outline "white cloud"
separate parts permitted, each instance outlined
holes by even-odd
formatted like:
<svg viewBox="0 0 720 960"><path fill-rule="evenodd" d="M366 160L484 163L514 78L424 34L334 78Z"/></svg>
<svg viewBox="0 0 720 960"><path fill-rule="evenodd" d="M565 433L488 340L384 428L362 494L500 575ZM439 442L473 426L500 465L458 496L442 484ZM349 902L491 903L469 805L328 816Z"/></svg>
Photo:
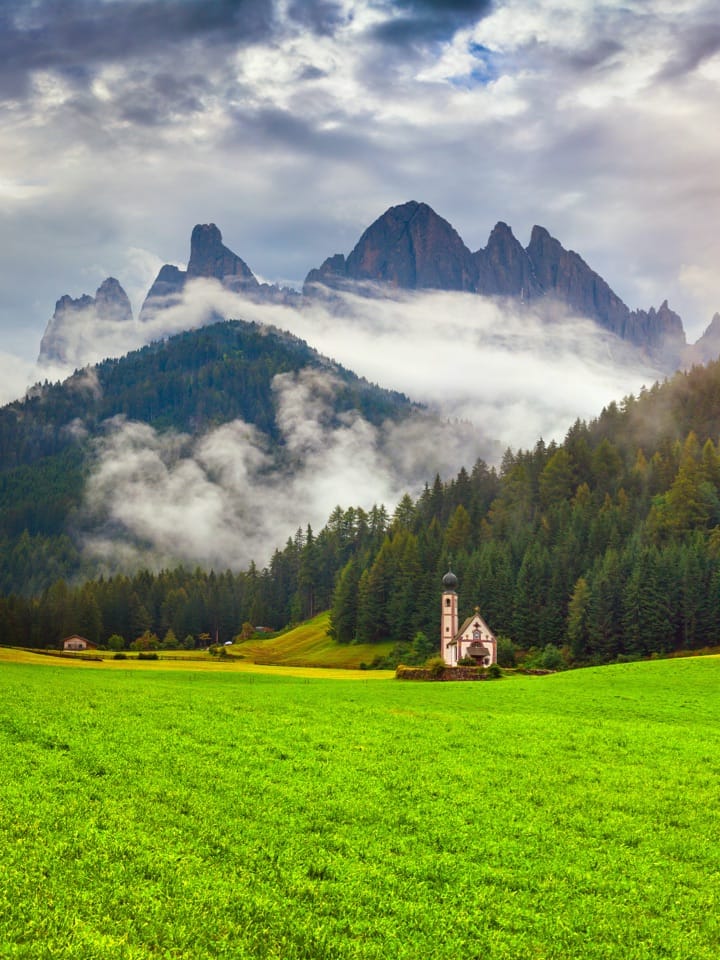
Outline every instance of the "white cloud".
<svg viewBox="0 0 720 960"><path fill-rule="evenodd" d="M470 469L478 457L496 463L505 447L533 447L538 438L561 439L577 416L595 416L603 405L655 380L655 370L613 357L614 342L587 321L549 315L553 307L545 305L545 317L532 311L466 294L407 294L392 300L342 295L343 310L337 303L308 302L302 310L253 302L226 291L213 281L189 283L183 303L165 312L164 321L184 328L205 321L212 310L294 331L337 361L383 386L401 390L428 403L428 411L403 422L373 426L355 411L336 419L331 408L337 381L331 370L311 368L274 377L275 414L283 444L271 455L265 438L251 425L236 420L198 438L156 433L150 426L118 420L110 425L87 488L88 552L109 567L120 557L160 565L180 561L243 567L252 559L262 563L301 525L322 526L335 505L368 507L382 502L392 509L406 490L415 495L438 473L449 479L462 465Z"/></svg>
<svg viewBox="0 0 720 960"><path fill-rule="evenodd" d="M332 423L330 404L337 383L331 374L308 369L296 375L280 374L274 381L278 423L285 446L271 457L264 437L251 425L236 420L195 439L171 433L159 434L148 425L117 419L108 425L107 437L98 445L97 460L87 485L85 501L86 553L108 570L140 562L158 567L181 561L219 567L244 568L252 559L265 564L274 548L282 545L300 525L322 526L335 505L359 505L368 509L375 503L395 504L410 484L417 487L426 470L441 469L454 456L453 469L460 467L459 455L478 453L478 438L464 427L462 439L457 429L428 416L412 419L405 428L391 424L376 428L357 414L348 415L340 425Z"/></svg>
<svg viewBox="0 0 720 960"><path fill-rule="evenodd" d="M715 172L719 115L716 16L713 6L703 0L581 0L499 0L485 19L458 21L458 30L430 42L383 45L378 31L407 14L390 4L346 0L323 29L311 29L282 5L272 26L246 31L173 32L165 45L139 41L128 29L117 56L81 46L88 31L64 32L43 47L43 67L0 115L4 145L0 182L12 196L0 218L11 247L0 268L5 299L0 308L0 324L28 331L27 356L32 356L54 301L63 293L95 289L104 276L86 273L94 263L120 278L136 304L151 261L126 263L126 250L141 247L156 262L182 260L192 223L214 220L250 266L265 277L300 277L334 251L348 252L364 227L390 204L412 198L426 201L451 220L473 249L483 244L495 220L505 219L523 240L534 222L542 223L600 272L631 307L647 307L668 297L694 335L710 320L705 301L697 301L680 274L681 263L710 268L720 254L715 228L720 209ZM133 5L119 3L106 13L131 18ZM93 13L77 4L76 16Z"/></svg>

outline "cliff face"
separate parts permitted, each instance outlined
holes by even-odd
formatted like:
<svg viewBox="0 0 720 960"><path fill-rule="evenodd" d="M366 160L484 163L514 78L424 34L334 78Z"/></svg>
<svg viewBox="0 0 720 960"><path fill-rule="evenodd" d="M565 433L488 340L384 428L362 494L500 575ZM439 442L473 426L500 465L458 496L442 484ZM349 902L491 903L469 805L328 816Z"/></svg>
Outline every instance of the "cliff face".
<svg viewBox="0 0 720 960"><path fill-rule="evenodd" d="M222 243L222 234L215 224L197 224L192 230L190 257L186 271L180 270L177 266L166 264L161 268L144 301L140 313L140 320L145 323L159 312L180 302L186 282L190 279L200 277L215 278L228 288L235 290L257 290L259 283L245 262Z"/></svg>
<svg viewBox="0 0 720 960"><path fill-rule="evenodd" d="M551 294L576 313L594 319L602 326L623 338L629 309L602 278L590 268L577 253L566 250L544 227L534 226L527 252L533 267L543 295Z"/></svg>
<svg viewBox="0 0 720 960"><path fill-rule="evenodd" d="M214 223L196 225L192 230L190 246L190 257L186 270L181 270L177 266L166 264L161 268L146 297L140 312L140 322L149 321L165 309L178 305L181 301L186 284L196 278L210 278L218 280L224 287L259 301L289 304L296 303L300 296L296 291L259 282L246 263L222 242L222 233Z"/></svg>
<svg viewBox="0 0 720 960"><path fill-rule="evenodd" d="M715 313L709 325L699 339L693 345L688 345L683 354L683 366L687 368L695 364L703 364L720 358L720 313Z"/></svg>
<svg viewBox="0 0 720 960"><path fill-rule="evenodd" d="M239 289L258 286L257 280L245 262L233 252L223 245L221 232L216 225L212 224L196 225L191 233L191 253L187 271L187 278L198 277L214 277L232 289Z"/></svg>
<svg viewBox="0 0 720 960"><path fill-rule="evenodd" d="M413 201L391 208L366 230L347 259L340 253L327 259L320 268L309 272L305 282L306 289L316 282L332 287L343 287L349 282L369 281L388 284L397 288L412 289L473 290L475 282L475 270L471 254L453 227L425 204Z"/></svg>
<svg viewBox="0 0 720 960"><path fill-rule="evenodd" d="M510 227L503 222L498 222L491 232L487 246L472 255L476 273L474 291L487 296L510 296L529 299L542 294L543 289L536 275L534 266L528 253L514 236Z"/></svg>
<svg viewBox="0 0 720 960"><path fill-rule="evenodd" d="M529 244L525 249L505 222L496 223L485 247L472 253L452 226L426 204L412 201L387 209L363 234L349 255L335 254L307 274L302 294L311 298L324 288L369 290L366 284L375 285L374 295L382 295L382 285L397 289L461 291L491 297L513 298L522 303L557 301L566 311L589 319L645 353L667 371L694 362L704 362L720 355L720 319L718 315L698 343L688 348L681 318L664 301L659 308L631 311L603 279L575 252L567 249L542 226L533 226ZM221 231L213 223L196 225L192 232L187 270L168 264L162 266L143 303L139 320L147 321L181 302L187 282L195 278L212 278L231 290L257 301L297 305L303 300L299 292L259 282L245 262L223 244ZM91 333L92 324L133 320L129 299L116 279L107 278L93 296L60 298L42 340L39 361L72 362L72 339Z"/></svg>
<svg viewBox="0 0 720 960"><path fill-rule="evenodd" d="M47 326L41 342L38 360L41 363L72 363L74 359L74 346L84 337L90 337L99 324L105 323L110 324L133 321L132 309L128 296L118 281L110 276L98 288L94 297L84 294L77 299L64 294L56 303L55 311Z"/></svg>
<svg viewBox="0 0 720 960"><path fill-rule="evenodd" d="M388 210L367 229L347 259L341 254L334 255L306 276L304 291L310 296L317 284L338 288L362 281L388 284L399 288L471 291L486 296L513 297L525 302L546 298L555 299L573 313L591 319L620 338L640 348L665 366L677 366L686 344L681 320L665 303L658 309L631 311L603 279L574 251L568 250L543 227L534 226L528 247L524 249L507 224L498 222L491 233L486 247L471 253L453 227L426 205L412 201Z"/></svg>

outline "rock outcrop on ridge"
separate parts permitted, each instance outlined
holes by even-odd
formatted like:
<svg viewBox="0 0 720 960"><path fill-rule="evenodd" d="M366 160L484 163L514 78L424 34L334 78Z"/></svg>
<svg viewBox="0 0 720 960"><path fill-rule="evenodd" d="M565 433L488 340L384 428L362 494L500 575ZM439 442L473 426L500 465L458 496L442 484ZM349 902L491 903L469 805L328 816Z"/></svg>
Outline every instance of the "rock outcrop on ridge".
<svg viewBox="0 0 720 960"><path fill-rule="evenodd" d="M66 294L57 301L54 313L48 324L41 341L38 362L43 363L63 363L72 362L73 348L79 338L92 336L98 325L104 323L110 324L132 322L133 314L129 298L117 279L109 276L98 288L94 297L84 294L78 298L73 298Z"/></svg>
<svg viewBox="0 0 720 960"><path fill-rule="evenodd" d="M664 303L659 309L631 311L603 279L574 251L568 250L542 226L533 227L529 245L524 249L505 222L500 222L492 229L486 248L471 252L451 225L425 204L412 201L388 210L366 230L347 258L340 253L330 257L317 269L309 271L304 290L309 296L318 283L337 290L368 281L409 289L463 290L489 296L513 297L528 302L542 298L552 298L574 314L593 319L602 327L643 350L665 366L677 366L686 344L681 318Z"/></svg>
<svg viewBox="0 0 720 960"><path fill-rule="evenodd" d="M162 312L181 303L189 282L201 278L215 279L225 288L256 301L280 303L297 306L329 291L353 290L376 296L392 295L392 290L432 290L468 292L547 307L547 318L558 323L569 314L590 319L668 371L716 358L720 353L720 315L716 315L707 331L694 345L687 346L682 320L665 301L657 308L631 310L613 290L576 252L566 249L545 227L534 225L528 246L523 248L509 225L501 221L492 229L486 246L472 253L449 222L424 203L412 201L389 208L366 229L349 255L335 254L307 274L302 292L259 282L248 265L222 242L222 234L215 224L198 224L192 230L187 268L166 264L161 268L144 301L139 316L141 323L162 317ZM72 362L72 343L80 337L91 337L93 325L133 320L129 299L116 279L106 279L93 297L61 297L42 339L39 362Z"/></svg>
<svg viewBox="0 0 720 960"><path fill-rule="evenodd" d="M246 263L222 243L222 233L214 223L195 225L191 235L191 247L187 270L183 271L176 266L164 264L146 297L140 312L140 321L146 321L159 310L175 305L180 299L181 294L188 280L201 277L214 278L230 289L238 291L259 288L258 281Z"/></svg>

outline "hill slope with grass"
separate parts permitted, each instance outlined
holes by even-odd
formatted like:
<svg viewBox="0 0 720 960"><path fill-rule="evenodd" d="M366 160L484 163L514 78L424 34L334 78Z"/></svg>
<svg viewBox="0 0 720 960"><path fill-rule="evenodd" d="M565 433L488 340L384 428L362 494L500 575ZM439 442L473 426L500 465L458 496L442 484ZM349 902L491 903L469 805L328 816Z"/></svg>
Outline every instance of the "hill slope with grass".
<svg viewBox="0 0 720 960"><path fill-rule="evenodd" d="M266 639L255 639L236 644L230 649L230 653L251 660L257 664L357 669L364 665L370 665L388 655L393 647L392 643L346 645L337 643L329 635L329 612L323 613L277 636Z"/></svg>

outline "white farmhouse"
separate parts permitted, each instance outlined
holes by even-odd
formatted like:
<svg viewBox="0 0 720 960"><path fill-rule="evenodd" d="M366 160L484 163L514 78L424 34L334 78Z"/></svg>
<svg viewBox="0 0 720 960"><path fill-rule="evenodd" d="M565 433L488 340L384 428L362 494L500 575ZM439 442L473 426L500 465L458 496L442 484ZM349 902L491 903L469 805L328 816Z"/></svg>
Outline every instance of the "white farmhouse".
<svg viewBox="0 0 720 960"><path fill-rule="evenodd" d="M441 656L447 665L456 666L462 659L471 658L480 666L487 666L497 662L497 639L480 615L477 605L473 615L465 620L461 627L458 627L458 598L456 590L458 583L457 577L449 570L442 580L443 588L441 614Z"/></svg>

